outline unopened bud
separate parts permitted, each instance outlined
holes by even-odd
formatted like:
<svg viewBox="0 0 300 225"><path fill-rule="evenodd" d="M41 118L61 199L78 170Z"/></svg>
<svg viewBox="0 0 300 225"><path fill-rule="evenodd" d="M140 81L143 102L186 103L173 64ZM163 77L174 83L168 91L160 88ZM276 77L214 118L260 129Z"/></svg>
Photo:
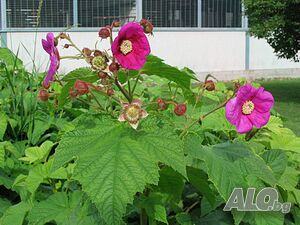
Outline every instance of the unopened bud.
<svg viewBox="0 0 300 225"><path fill-rule="evenodd" d="M120 67L118 63L114 62L112 62L109 67L109 70L114 73L118 71Z"/></svg>
<svg viewBox="0 0 300 225"><path fill-rule="evenodd" d="M42 89L42 90L39 91L39 96L38 96L40 100L45 102L48 101L49 97L49 94L47 90Z"/></svg>
<svg viewBox="0 0 300 225"><path fill-rule="evenodd" d="M110 37L111 33L110 28L106 27L104 27L100 29L99 33L98 33L100 38L105 39L109 37Z"/></svg>
<svg viewBox="0 0 300 225"><path fill-rule="evenodd" d="M62 32L61 34L60 32L59 38L64 39L69 39L69 36L67 34Z"/></svg>
<svg viewBox="0 0 300 225"><path fill-rule="evenodd" d="M152 34L153 32L153 25L149 20L143 19L140 21L140 25L143 26L144 30L145 33L148 34Z"/></svg>
<svg viewBox="0 0 300 225"><path fill-rule="evenodd" d="M109 76L108 75L106 72L100 71L99 70L98 75L99 79L105 79Z"/></svg>
<svg viewBox="0 0 300 225"><path fill-rule="evenodd" d="M74 83L74 88L76 92L80 95L83 95L88 93L89 92L89 88L87 83L83 81L79 80L76 80L75 85Z"/></svg>
<svg viewBox="0 0 300 225"><path fill-rule="evenodd" d="M166 102L162 99L160 98L158 98L157 101L157 105L160 110L165 110L167 106Z"/></svg>
<svg viewBox="0 0 300 225"><path fill-rule="evenodd" d="M119 27L120 27L121 24L120 21L116 20L114 20L112 24L112 26L116 28Z"/></svg>
<svg viewBox="0 0 300 225"><path fill-rule="evenodd" d="M107 94L108 96L112 96L114 94L114 90L112 88L108 88L107 90Z"/></svg>
<svg viewBox="0 0 300 225"><path fill-rule="evenodd" d="M89 48L83 48L82 51L83 55L86 56L91 56L92 52Z"/></svg>
<svg viewBox="0 0 300 225"><path fill-rule="evenodd" d="M186 112L187 109L186 104L178 104L175 106L174 113L178 116L183 116Z"/></svg>
<svg viewBox="0 0 300 225"><path fill-rule="evenodd" d="M205 83L205 89L208 91L214 91L215 89L215 85L213 81L211 80L207 80Z"/></svg>

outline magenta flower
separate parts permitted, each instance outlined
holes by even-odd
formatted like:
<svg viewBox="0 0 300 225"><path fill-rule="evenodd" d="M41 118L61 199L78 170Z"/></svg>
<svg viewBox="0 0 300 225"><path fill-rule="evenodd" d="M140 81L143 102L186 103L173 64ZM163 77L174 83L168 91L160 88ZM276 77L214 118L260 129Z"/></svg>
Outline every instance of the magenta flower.
<svg viewBox="0 0 300 225"><path fill-rule="evenodd" d="M238 90L236 98L230 100L226 105L226 117L231 124L236 126L238 133L246 133L252 130L253 126L260 128L264 126L268 123L270 116L270 111L274 103L274 99L271 93L266 91L262 87L258 88L254 88L251 84L247 84Z"/></svg>
<svg viewBox="0 0 300 225"><path fill-rule="evenodd" d="M134 70L138 70L142 68L146 61L146 57L150 54L150 48L148 40L144 33L143 28L139 24L134 22L130 22L121 28L118 35L115 39L112 44L112 50L113 54L123 68Z"/></svg>
<svg viewBox="0 0 300 225"><path fill-rule="evenodd" d="M47 75L44 80L43 82L43 86L45 87L49 87L49 82L52 81L56 72L59 67L59 61L60 59L58 51L56 47L55 46L55 38L53 33L48 33L46 37L47 40L43 39L42 40L42 44L43 48L50 56L50 66Z"/></svg>

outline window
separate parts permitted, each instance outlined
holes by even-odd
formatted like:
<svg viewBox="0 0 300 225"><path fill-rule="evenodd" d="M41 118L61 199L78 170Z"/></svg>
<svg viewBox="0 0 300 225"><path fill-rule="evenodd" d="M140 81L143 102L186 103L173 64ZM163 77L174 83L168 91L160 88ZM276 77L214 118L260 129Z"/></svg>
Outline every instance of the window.
<svg viewBox="0 0 300 225"><path fill-rule="evenodd" d="M39 0L7 0L6 4L7 20L7 27L12 28L16 28L37 27L38 10L39 6ZM73 0L52 0L50 1L43 1L43 6L41 12L40 23L40 27L70 27L73 23Z"/></svg>
<svg viewBox="0 0 300 225"><path fill-rule="evenodd" d="M101 27L112 23L113 20L116 19L120 20L121 22L132 21L136 19L136 0L78 0L78 14L79 18L78 19L78 27Z"/></svg>
<svg viewBox="0 0 300 225"><path fill-rule="evenodd" d="M202 15L201 19L202 23L202 27L241 27L242 19L242 12L241 14L242 7L241 0L202 0L202 9L201 11Z"/></svg>
<svg viewBox="0 0 300 225"><path fill-rule="evenodd" d="M198 22L197 15L197 0L143 0L143 18L150 19L153 23L155 27L197 27L198 25L197 20Z"/></svg>

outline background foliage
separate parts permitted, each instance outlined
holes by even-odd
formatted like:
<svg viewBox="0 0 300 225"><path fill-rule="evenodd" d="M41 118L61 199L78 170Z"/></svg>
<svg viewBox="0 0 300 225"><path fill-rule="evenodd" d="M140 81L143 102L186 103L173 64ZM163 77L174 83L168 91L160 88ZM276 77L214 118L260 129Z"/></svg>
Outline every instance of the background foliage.
<svg viewBox="0 0 300 225"><path fill-rule="evenodd" d="M293 59L295 61L299 61L300 39L300 0L244 0L245 7L247 16L248 16L249 20L250 33L256 37L266 39L273 49L276 54L281 58Z"/></svg>

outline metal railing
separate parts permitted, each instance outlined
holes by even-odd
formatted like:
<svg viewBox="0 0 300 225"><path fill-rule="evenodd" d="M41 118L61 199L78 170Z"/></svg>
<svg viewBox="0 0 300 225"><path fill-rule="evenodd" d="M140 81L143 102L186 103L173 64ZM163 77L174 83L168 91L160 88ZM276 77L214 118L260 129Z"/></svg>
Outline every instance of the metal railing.
<svg viewBox="0 0 300 225"><path fill-rule="evenodd" d="M216 31L222 30L226 31L245 30L247 27L247 21L243 14L243 9L241 0L108 0L44 0L40 18L40 23L37 25L38 9L40 0L0 0L1 18L1 31L31 31L62 30L67 28L71 31L92 31L97 30L101 27L111 23L115 18L123 22L137 20L144 18L150 19L153 23L157 30L182 31L197 31L201 30Z"/></svg>

